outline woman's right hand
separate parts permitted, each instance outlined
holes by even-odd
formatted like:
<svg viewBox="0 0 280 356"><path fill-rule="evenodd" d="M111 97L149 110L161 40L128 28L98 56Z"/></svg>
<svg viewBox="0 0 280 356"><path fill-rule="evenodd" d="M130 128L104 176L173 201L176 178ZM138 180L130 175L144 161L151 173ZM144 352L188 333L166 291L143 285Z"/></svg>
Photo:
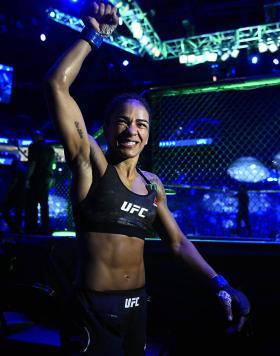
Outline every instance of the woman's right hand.
<svg viewBox="0 0 280 356"><path fill-rule="evenodd" d="M104 37L110 36L116 28L118 24L119 20L117 13L117 8L109 3L102 1L98 1L86 0L82 8L81 12L81 16L85 26L92 27L101 35Z"/></svg>

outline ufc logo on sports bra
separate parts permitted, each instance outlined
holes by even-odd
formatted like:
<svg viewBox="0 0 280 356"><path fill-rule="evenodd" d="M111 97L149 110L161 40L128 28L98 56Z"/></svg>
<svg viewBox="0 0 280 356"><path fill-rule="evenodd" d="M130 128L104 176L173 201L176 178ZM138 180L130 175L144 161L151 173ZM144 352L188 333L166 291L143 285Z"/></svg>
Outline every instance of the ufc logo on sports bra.
<svg viewBox="0 0 280 356"><path fill-rule="evenodd" d="M136 298L126 298L125 301L125 308L130 308L134 307L139 306L138 301L139 301L139 297L134 297Z"/></svg>
<svg viewBox="0 0 280 356"><path fill-rule="evenodd" d="M145 218L144 212L147 212L148 210L148 209L141 207L135 204L129 203L125 201L124 201L121 207L121 210L127 212L129 212L131 214L137 213L137 215L143 218Z"/></svg>

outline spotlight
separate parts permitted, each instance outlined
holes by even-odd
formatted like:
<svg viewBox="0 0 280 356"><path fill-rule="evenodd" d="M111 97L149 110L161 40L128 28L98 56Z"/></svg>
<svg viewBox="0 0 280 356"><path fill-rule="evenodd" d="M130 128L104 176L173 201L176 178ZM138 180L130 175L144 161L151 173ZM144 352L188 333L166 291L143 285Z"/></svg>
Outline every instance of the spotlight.
<svg viewBox="0 0 280 356"><path fill-rule="evenodd" d="M138 39L142 38L143 34L143 30L141 24L139 22L135 21L133 21L131 25L131 27L132 33L134 38Z"/></svg>
<svg viewBox="0 0 280 356"><path fill-rule="evenodd" d="M56 15L55 11L51 11L49 14L49 15L51 18L55 18L56 16Z"/></svg>
<svg viewBox="0 0 280 356"><path fill-rule="evenodd" d="M40 40L43 42L47 40L45 39L47 39L45 34L43 33L40 35Z"/></svg>
<svg viewBox="0 0 280 356"><path fill-rule="evenodd" d="M278 47L276 43L274 42L268 45L269 52L270 51L272 53L276 52L278 49Z"/></svg>
<svg viewBox="0 0 280 356"><path fill-rule="evenodd" d="M192 64L196 62L196 55L195 54L191 54L187 56L187 62L190 64Z"/></svg>
<svg viewBox="0 0 280 356"><path fill-rule="evenodd" d="M224 61L226 61L230 56L229 52L224 52L221 56L221 60Z"/></svg>
<svg viewBox="0 0 280 356"><path fill-rule="evenodd" d="M259 57L255 55L251 57L251 63L253 64L257 64L259 60Z"/></svg>
<svg viewBox="0 0 280 356"><path fill-rule="evenodd" d="M235 48L236 49L232 49L231 55L233 58L237 58L240 52L239 49Z"/></svg>
<svg viewBox="0 0 280 356"><path fill-rule="evenodd" d="M127 66L129 65L129 61L128 60L124 60L122 63L122 65L126 67Z"/></svg>
<svg viewBox="0 0 280 356"><path fill-rule="evenodd" d="M260 53L262 53L267 52L268 48L268 45L264 42L260 42L258 45L258 49Z"/></svg>
<svg viewBox="0 0 280 356"><path fill-rule="evenodd" d="M197 63L205 63L207 60L204 54L201 54L196 56Z"/></svg>
<svg viewBox="0 0 280 356"><path fill-rule="evenodd" d="M218 57L218 54L214 52L205 52L205 54L207 61L212 62L216 62Z"/></svg>
<svg viewBox="0 0 280 356"><path fill-rule="evenodd" d="M188 57L187 55L180 55L179 58L179 62L180 64L184 64L187 63Z"/></svg>
<svg viewBox="0 0 280 356"><path fill-rule="evenodd" d="M155 47L153 47L152 52L152 53L155 57L159 57L161 54L161 52L159 48Z"/></svg>
<svg viewBox="0 0 280 356"><path fill-rule="evenodd" d="M273 62L275 65L279 65L280 61L279 63L279 59L275 58L274 57Z"/></svg>
<svg viewBox="0 0 280 356"><path fill-rule="evenodd" d="M146 35L142 35L144 36L140 39L140 43L144 46L145 46L149 43L149 39Z"/></svg>

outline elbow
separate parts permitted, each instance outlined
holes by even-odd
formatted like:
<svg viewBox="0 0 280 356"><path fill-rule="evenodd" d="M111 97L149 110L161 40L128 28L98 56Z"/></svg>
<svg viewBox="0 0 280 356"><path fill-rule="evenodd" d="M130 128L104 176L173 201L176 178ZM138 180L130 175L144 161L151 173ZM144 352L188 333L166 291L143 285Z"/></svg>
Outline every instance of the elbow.
<svg viewBox="0 0 280 356"><path fill-rule="evenodd" d="M177 241L172 242L170 246L172 251L175 255L179 256L181 255L182 243L181 239L179 240L175 240Z"/></svg>
<svg viewBox="0 0 280 356"><path fill-rule="evenodd" d="M66 75L49 71L44 78L44 86L46 90L46 91L50 92L61 91L68 91L69 89L69 85L67 84L67 80Z"/></svg>
<svg viewBox="0 0 280 356"><path fill-rule="evenodd" d="M175 255L180 256L184 255L186 250L188 249L189 245L189 240L183 235L179 235L178 238L177 238L172 242L171 247L172 250Z"/></svg>

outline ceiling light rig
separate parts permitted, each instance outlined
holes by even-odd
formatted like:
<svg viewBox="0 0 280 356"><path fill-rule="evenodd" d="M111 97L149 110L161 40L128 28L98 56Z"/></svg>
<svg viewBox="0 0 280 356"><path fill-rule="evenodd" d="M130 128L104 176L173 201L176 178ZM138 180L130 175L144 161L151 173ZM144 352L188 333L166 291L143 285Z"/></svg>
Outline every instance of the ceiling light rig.
<svg viewBox="0 0 280 356"><path fill-rule="evenodd" d="M46 11L48 17L52 20L76 31L80 32L83 30L84 26L82 19L76 17L62 12L60 10L52 8L48 8ZM107 44L113 45L125 51L136 55L140 55L139 50L139 44L137 40L132 38L117 35L113 34L107 38L104 38L104 42L109 43Z"/></svg>
<svg viewBox="0 0 280 356"><path fill-rule="evenodd" d="M150 23L146 15L134 0L121 1L117 0L110 1L118 8L121 22L128 28L131 33L132 37L126 37L119 34L115 31L110 37L105 39L105 42L118 47L123 50L142 57L146 54L150 56L153 60L161 60L178 59L180 63L191 66L207 62L225 61L231 58L237 58L241 50L251 48L255 48L261 53L269 51L273 53L277 51L280 44L280 22L260 25L219 32L164 41L161 40ZM80 32L83 29L84 25L81 19L66 14L56 9L47 9L48 18Z"/></svg>
<svg viewBox="0 0 280 356"><path fill-rule="evenodd" d="M119 14L124 24L125 24L132 34L133 38L137 40L139 44L139 54L143 56L146 52L153 58L158 58L162 56L162 42L151 24L148 19L146 13L144 13L137 3L136 1L124 1L114 0L110 2L112 2L118 9Z"/></svg>

